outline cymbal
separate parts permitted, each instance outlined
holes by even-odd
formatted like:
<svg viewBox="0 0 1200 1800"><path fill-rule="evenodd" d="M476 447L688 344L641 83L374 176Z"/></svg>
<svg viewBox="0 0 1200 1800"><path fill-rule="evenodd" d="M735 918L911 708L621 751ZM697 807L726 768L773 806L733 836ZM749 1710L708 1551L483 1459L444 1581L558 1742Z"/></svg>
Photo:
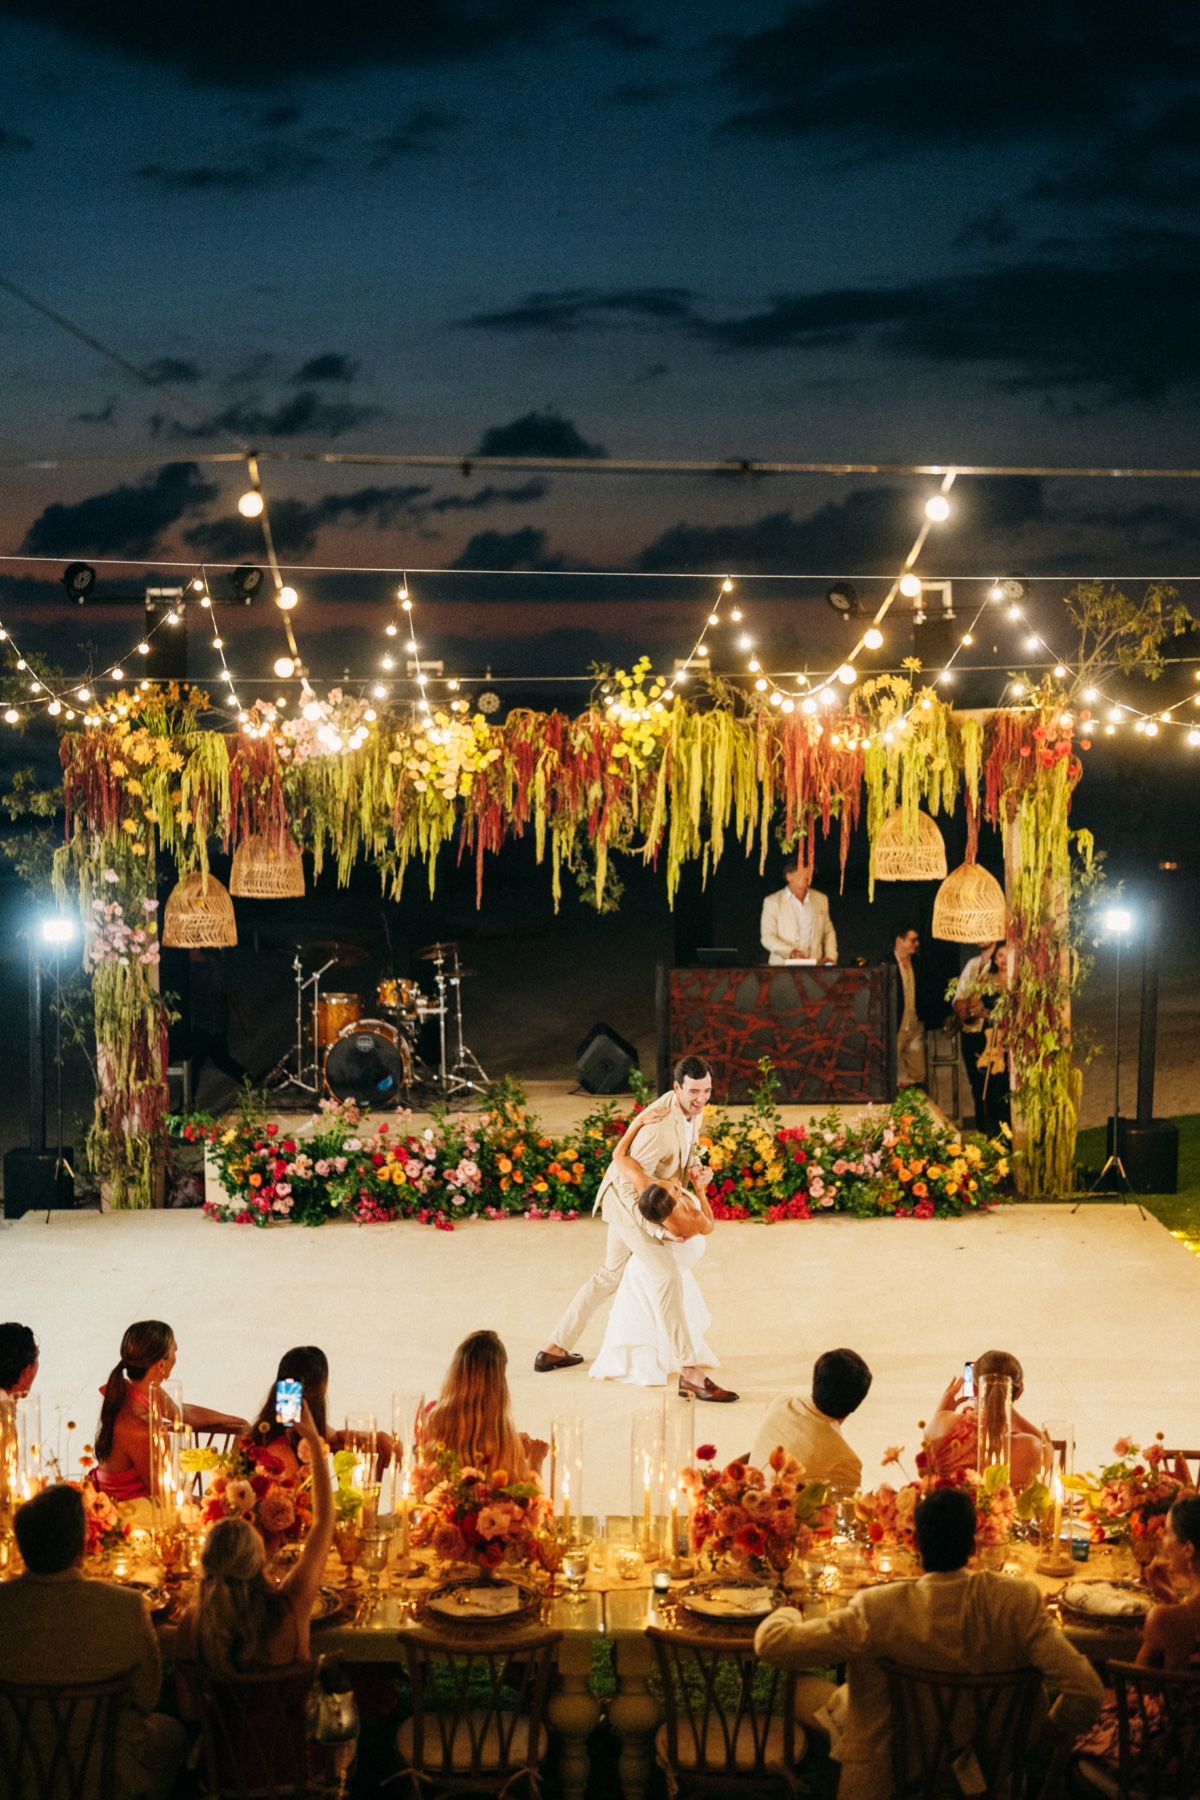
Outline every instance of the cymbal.
<svg viewBox="0 0 1200 1800"><path fill-rule="evenodd" d="M332 940L311 940L297 944L297 949L304 958L315 961L333 961L342 966L361 966L371 960L369 951L359 945L342 943Z"/></svg>
<svg viewBox="0 0 1200 1800"><path fill-rule="evenodd" d="M444 959L448 953L457 954L458 946L456 942L447 941L433 944L424 948L417 953L422 960L435 960Z"/></svg>

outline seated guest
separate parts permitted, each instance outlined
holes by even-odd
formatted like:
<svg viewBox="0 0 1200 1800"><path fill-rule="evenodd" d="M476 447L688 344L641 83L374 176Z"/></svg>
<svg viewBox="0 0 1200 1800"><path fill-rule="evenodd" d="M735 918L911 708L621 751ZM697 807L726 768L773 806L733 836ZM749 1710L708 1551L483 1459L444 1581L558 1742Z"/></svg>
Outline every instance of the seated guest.
<svg viewBox="0 0 1200 1800"><path fill-rule="evenodd" d="M977 1467L978 1413L977 1402L964 1399L962 1378L956 1378L947 1388L925 1433L933 1472L944 1477L956 1476ZM1042 1469L1046 1443L1041 1430L1014 1410L1025 1386L1022 1367L1016 1356L1000 1351L987 1351L974 1364L976 1392L985 1376L1009 1377L1012 1383L1011 1483L1019 1493Z"/></svg>
<svg viewBox="0 0 1200 1800"><path fill-rule="evenodd" d="M301 1382L303 1398L311 1411L319 1437L332 1451L341 1447L344 1434L328 1429L326 1413L329 1366L325 1353L317 1345L296 1346L284 1354L278 1366L276 1378L257 1417L250 1428L250 1434L260 1446L266 1446L282 1463L286 1474L294 1477L299 1469L300 1429L279 1424L276 1415L276 1385L281 1379ZM380 1479L391 1459L392 1443L388 1433L377 1432L378 1462L377 1475Z"/></svg>
<svg viewBox="0 0 1200 1800"><path fill-rule="evenodd" d="M116 1502L148 1496L150 1489L149 1389L169 1379L176 1362L177 1348L172 1328L160 1321L148 1320L131 1324L122 1338L119 1362L110 1375L103 1392L103 1404L95 1442L96 1465L90 1480ZM192 1429L243 1432L248 1428L246 1420L197 1406L184 1405L183 1422Z"/></svg>
<svg viewBox="0 0 1200 1800"><path fill-rule="evenodd" d="M33 1331L26 1325L10 1322L0 1324L0 1398L21 1399L30 1392L38 1371L39 1361L39 1346Z"/></svg>
<svg viewBox="0 0 1200 1800"><path fill-rule="evenodd" d="M456 1453L465 1465L505 1469L512 1477L538 1476L549 1445L515 1430L506 1375L507 1352L496 1332L484 1330L472 1334L457 1347L440 1396L426 1423L426 1441L439 1443Z"/></svg>
<svg viewBox="0 0 1200 1800"><path fill-rule="evenodd" d="M1200 1495L1186 1494L1174 1501L1164 1528L1159 1554L1146 1570L1146 1581L1158 1602L1146 1617L1142 1642L1135 1661L1142 1666L1177 1669L1195 1665L1200 1656ZM1109 1698L1096 1725L1074 1746L1086 1776L1092 1763L1101 1765L1097 1785L1102 1793L1112 1791L1119 1766L1119 1734L1115 1699Z"/></svg>
<svg viewBox="0 0 1200 1800"><path fill-rule="evenodd" d="M966 1566L975 1548L976 1516L973 1500L964 1489L934 1490L915 1510L915 1532L925 1574L918 1581L899 1581L857 1592L846 1606L825 1617L806 1621L794 1607L779 1608L758 1627L754 1648L761 1661L802 1671L837 1663L847 1664L848 1683L840 1688L813 1675L800 1682L796 1703L801 1716L829 1732L833 1753L843 1762L838 1800L888 1800L893 1793L888 1688L880 1657L924 1669L982 1675L1030 1667L1040 1669L1059 1692L1049 1718L1060 1734L1069 1739L1092 1723L1099 1711L1104 1692L1097 1674L1050 1618L1035 1583L987 1571L969 1572Z"/></svg>
<svg viewBox="0 0 1200 1800"><path fill-rule="evenodd" d="M862 1464L842 1434L841 1425L862 1403L871 1387L872 1373L862 1357L850 1349L838 1349L823 1353L813 1366L812 1399L779 1397L769 1408L749 1459L754 1466L765 1471L771 1453L778 1445L800 1462L809 1480L826 1482L834 1489L849 1496L861 1487Z"/></svg>
<svg viewBox="0 0 1200 1800"><path fill-rule="evenodd" d="M312 1470L313 1522L298 1560L279 1587L268 1581L264 1571L264 1545L261 1536L245 1518L223 1518L210 1527L202 1555L202 1574L198 1598L180 1622L175 1653L178 1663L195 1665L202 1673L218 1677L252 1673L307 1660L310 1654L310 1616L324 1573L334 1528L334 1512L329 1462L311 1410L305 1401L299 1431ZM181 1701L187 1714L195 1708L186 1678L181 1684Z"/></svg>
<svg viewBox="0 0 1200 1800"><path fill-rule="evenodd" d="M0 1680L71 1686L101 1681L128 1672L128 1693L120 1715L117 1745L117 1784L122 1800L166 1800L183 1757L186 1737L178 1721L154 1712L161 1688L161 1659L154 1631L140 1592L83 1576L82 1567L86 1535L84 1508L76 1488L55 1484L25 1503L15 1514L15 1535L26 1569L21 1576L0 1584Z"/></svg>

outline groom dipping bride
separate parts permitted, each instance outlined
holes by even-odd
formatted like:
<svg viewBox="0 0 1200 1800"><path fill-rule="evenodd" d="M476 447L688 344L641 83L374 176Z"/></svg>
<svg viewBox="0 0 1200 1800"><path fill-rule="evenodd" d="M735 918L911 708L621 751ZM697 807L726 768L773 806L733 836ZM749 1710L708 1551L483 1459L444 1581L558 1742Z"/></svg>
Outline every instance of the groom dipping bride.
<svg viewBox="0 0 1200 1800"><path fill-rule="evenodd" d="M715 1222L704 1190L711 1176L695 1154L706 1106L712 1095L712 1074L701 1057L685 1056L675 1067L673 1089L641 1111L616 1146L595 1201L608 1228L604 1264L579 1291L554 1329L552 1340L535 1358L535 1369L544 1372L576 1366L585 1359L572 1350L593 1312L616 1293L618 1297L593 1375L661 1386L669 1372L679 1371L679 1394L709 1402L733 1402L737 1394L719 1387L704 1371L716 1363L702 1336L709 1321L690 1266L701 1256Z"/></svg>

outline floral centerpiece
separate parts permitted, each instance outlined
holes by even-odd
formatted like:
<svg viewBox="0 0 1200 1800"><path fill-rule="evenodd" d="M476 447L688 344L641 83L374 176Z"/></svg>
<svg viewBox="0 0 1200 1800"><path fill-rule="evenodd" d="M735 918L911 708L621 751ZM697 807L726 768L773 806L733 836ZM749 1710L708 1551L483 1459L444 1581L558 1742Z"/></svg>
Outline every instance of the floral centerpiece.
<svg viewBox="0 0 1200 1800"><path fill-rule="evenodd" d="M132 1524L124 1517L110 1496L86 1480L80 1484L72 1482L66 1485L76 1486L82 1498L85 1520L85 1557L108 1560L126 1549L132 1533Z"/></svg>
<svg viewBox="0 0 1200 1800"><path fill-rule="evenodd" d="M1036 1480L1018 1497L1011 1484L1008 1468L997 1463L982 1473L965 1469L945 1476L934 1471L924 1450L916 1460L920 1476L897 1487L882 1482L875 1490L861 1491L855 1496L855 1514L872 1548L900 1547L910 1551L916 1551L915 1514L919 1502L930 1493L944 1487L962 1487L969 1491L976 1508L976 1542L978 1550L994 1550L1009 1541L1018 1518L1031 1518L1046 1490ZM900 1467L901 1447L887 1450L882 1465Z"/></svg>
<svg viewBox="0 0 1200 1800"><path fill-rule="evenodd" d="M681 1482L691 1501L688 1531L690 1549L715 1568L722 1563L753 1574L782 1573L796 1554L804 1555L816 1538L831 1534L835 1518L827 1484L805 1481L803 1466L780 1447L771 1452L766 1473L739 1459L719 1469L715 1464L716 1448L707 1444L696 1451L698 1467L681 1470Z"/></svg>
<svg viewBox="0 0 1200 1800"><path fill-rule="evenodd" d="M544 1563L541 1548L552 1520L552 1508L537 1479L515 1480L504 1470L465 1466L454 1452L435 1444L426 1451L426 1459L415 1471L414 1485L420 1501L411 1526L411 1542L416 1548L428 1547L441 1562L469 1562L490 1571L507 1562Z"/></svg>
<svg viewBox="0 0 1200 1800"><path fill-rule="evenodd" d="M229 1450L221 1451L212 1446L184 1449L179 1456L183 1473L215 1472L205 1495L203 1521L207 1525L228 1517L243 1518L253 1525L263 1538L269 1554L274 1554L284 1543L301 1541L307 1534L312 1519L310 1479L306 1472L298 1477L289 1475L281 1458L251 1438L241 1438Z"/></svg>
<svg viewBox="0 0 1200 1800"><path fill-rule="evenodd" d="M1128 1541L1138 1563L1148 1564L1158 1552L1167 1515L1176 1498L1191 1487L1179 1472L1167 1471L1162 1432L1140 1452L1130 1437L1121 1437L1114 1446L1115 1461L1097 1473L1070 1477L1066 1483L1067 1490L1085 1497L1083 1517L1090 1524L1092 1541Z"/></svg>

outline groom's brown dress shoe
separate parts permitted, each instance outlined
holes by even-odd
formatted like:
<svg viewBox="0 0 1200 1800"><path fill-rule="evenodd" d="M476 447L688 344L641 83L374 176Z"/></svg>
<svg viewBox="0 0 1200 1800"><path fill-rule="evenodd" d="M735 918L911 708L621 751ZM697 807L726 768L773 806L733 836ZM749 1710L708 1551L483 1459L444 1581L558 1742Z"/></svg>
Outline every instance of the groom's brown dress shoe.
<svg viewBox="0 0 1200 1800"><path fill-rule="evenodd" d="M739 1397L737 1393L720 1387L707 1376L699 1387L684 1380L681 1375L678 1391L681 1397L688 1397L701 1401L724 1403L736 1402Z"/></svg>
<svg viewBox="0 0 1200 1800"><path fill-rule="evenodd" d="M569 1353L559 1356L553 1355L543 1350L538 1352L535 1358L534 1367L536 1372L545 1372L577 1366L583 1362L584 1358L581 1354Z"/></svg>

